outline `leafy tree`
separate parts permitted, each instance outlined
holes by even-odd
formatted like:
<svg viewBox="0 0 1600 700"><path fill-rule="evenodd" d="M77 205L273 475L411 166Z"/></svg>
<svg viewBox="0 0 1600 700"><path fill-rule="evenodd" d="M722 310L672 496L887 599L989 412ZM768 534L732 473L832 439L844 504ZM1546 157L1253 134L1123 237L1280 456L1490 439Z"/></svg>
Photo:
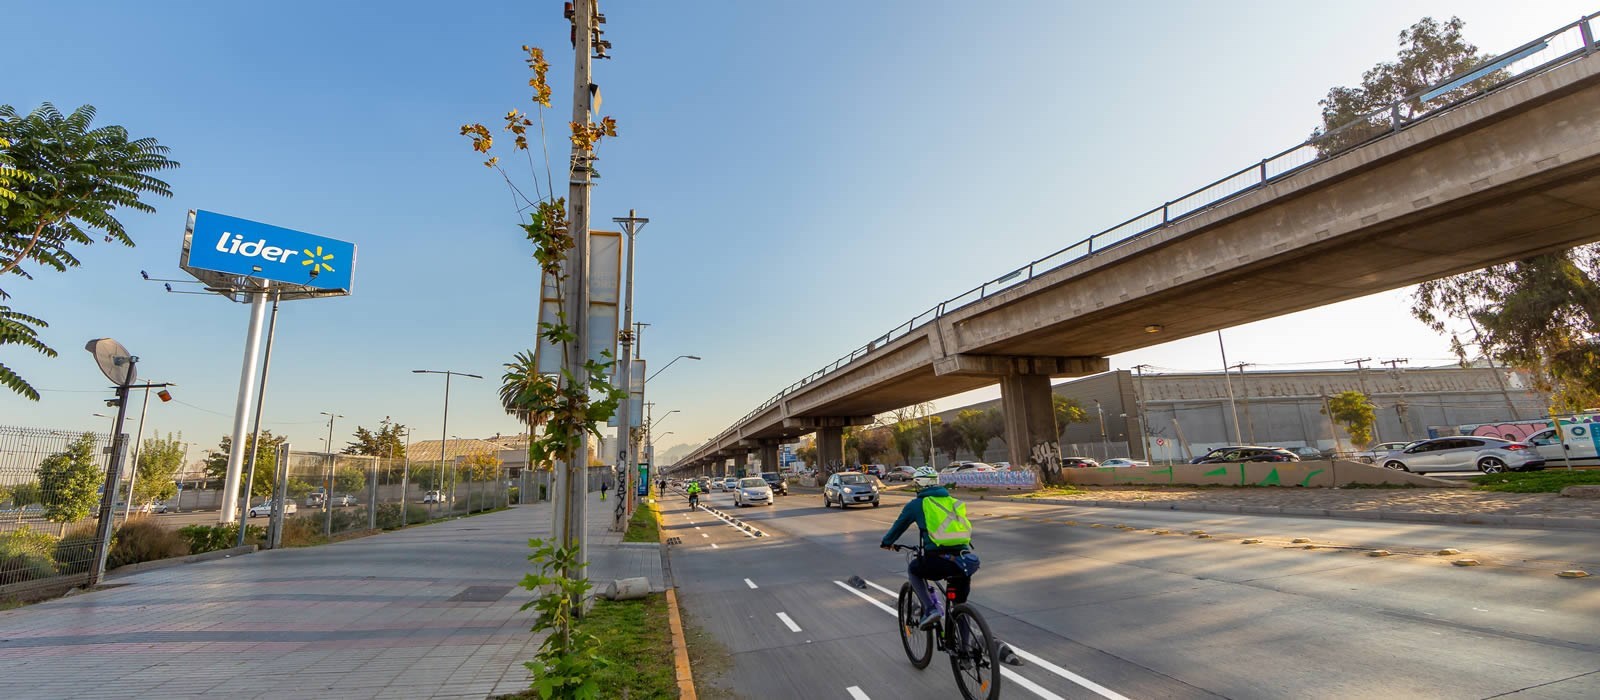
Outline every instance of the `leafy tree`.
<svg viewBox="0 0 1600 700"><path fill-rule="evenodd" d="M352 493L362 491L366 486L368 479L365 471L359 468L346 466L337 468L334 473L334 491L338 493Z"/></svg>
<svg viewBox="0 0 1600 700"><path fill-rule="evenodd" d="M64 116L51 103L45 103L25 117L9 105L0 105L0 278L10 273L30 280L38 270L65 271L80 264L71 248L92 244L96 238L132 246L133 241L116 215L120 208L149 213L156 210L141 198L147 193L170 198L169 186L151 174L179 166L165 156L169 150L151 138L131 139L122 126L90 128L97 111L87 104ZM38 338L38 329L49 327L44 320L0 305L0 345L20 345L51 358L57 353ZM32 400L39 400L38 392L17 373L0 363L0 385ZM0 288L0 301L10 297Z"/></svg>
<svg viewBox="0 0 1600 700"><path fill-rule="evenodd" d="M1463 37L1464 22L1456 16L1443 23L1430 17L1421 20L1399 34L1399 50L1395 61L1379 63L1363 74L1361 85L1357 87L1333 87L1320 103L1323 123L1312 135L1320 154L1326 155L1360 143L1391 129L1393 116L1388 109L1391 104L1399 102L1399 117L1404 120L1438 105L1462 98L1505 78L1503 71L1496 71L1425 103L1417 97L1420 93L1452 76L1472 69L1489 59Z"/></svg>
<svg viewBox="0 0 1600 700"><path fill-rule="evenodd" d="M374 432L358 425L354 433L355 440L349 443L343 451L344 454L364 455L396 459L403 458L406 453L404 439L406 427L400 424L389 424Z"/></svg>
<svg viewBox="0 0 1600 700"><path fill-rule="evenodd" d="M68 445L65 451L47 456L38 467L40 495L47 519L57 523L74 522L88 516L99 497L98 490L104 480L105 474L97 454L98 443L93 434L86 433Z"/></svg>
<svg viewBox="0 0 1600 700"><path fill-rule="evenodd" d="M818 451L814 442L801 445L795 449L795 456L811 468L817 468L817 459Z"/></svg>
<svg viewBox="0 0 1600 700"><path fill-rule="evenodd" d="M1341 425L1356 445L1364 447L1372 443L1376 417L1373 405L1365 394L1359 391L1345 391L1329 399L1325 414L1331 413L1333 420Z"/></svg>
<svg viewBox="0 0 1600 700"><path fill-rule="evenodd" d="M499 395L505 414L519 418L528 428L530 438L542 420L543 413L536 410L555 395L557 388L551 378L538 372L534 354L526 351L515 353L513 362L506 363ZM530 439L528 463L535 469L547 471L553 469L553 461L548 459L533 460L535 440Z"/></svg>
<svg viewBox="0 0 1600 700"><path fill-rule="evenodd" d="M877 458L889 451L891 442L889 432L884 429L872 427L860 427L845 430L844 446L847 454L853 454L857 463L864 464L876 463Z"/></svg>
<svg viewBox="0 0 1600 700"><path fill-rule="evenodd" d="M1480 331L1480 350L1485 354L1529 374L1536 389L1550 395L1554 406L1563 411L1580 411L1600 403L1600 331L1600 245L1591 244L1555 253L1545 254L1421 284L1414 290L1411 313L1436 331L1445 333L1447 320L1467 321Z"/></svg>
<svg viewBox="0 0 1600 700"><path fill-rule="evenodd" d="M155 500L167 500L177 493L175 478L183 463L184 451L180 436L169 434L164 438L158 436L145 440L139 451L134 489L134 502L145 503Z"/></svg>
<svg viewBox="0 0 1600 700"><path fill-rule="evenodd" d="M475 453L464 457L460 469L462 474L461 478L476 481L489 481L497 478L502 464L501 460L489 453Z"/></svg>
<svg viewBox="0 0 1600 700"><path fill-rule="evenodd" d="M424 490L441 490L449 488L451 484L451 471L446 467L441 467L440 463L435 462L421 465L413 464L411 472L411 482L416 484Z"/></svg>
<svg viewBox="0 0 1600 700"><path fill-rule="evenodd" d="M1074 423L1086 422L1090 419L1087 411L1078 400L1052 393L1052 406L1058 431L1062 430L1067 426Z"/></svg>
<svg viewBox="0 0 1600 700"><path fill-rule="evenodd" d="M974 459L981 460L985 451L992 440L1001 436L1003 431L1003 416L998 409L979 410L975 409L968 409L958 412L954 426L959 435L962 446L974 455Z"/></svg>
<svg viewBox="0 0 1600 700"><path fill-rule="evenodd" d="M933 445L940 451L946 454L948 460L955 460L960 450L963 446L963 440L962 433L952 424L938 423L935 427L933 439Z"/></svg>
<svg viewBox="0 0 1600 700"><path fill-rule="evenodd" d="M19 508L33 504L41 503L41 495L39 483L34 481L14 485L10 490L10 497L14 506Z"/></svg>
<svg viewBox="0 0 1600 700"><path fill-rule="evenodd" d="M261 446L256 455L254 475L250 489L250 495L257 497L265 497L271 495L275 483L276 473L276 459L279 446L287 441L286 437L273 435L270 430L263 430L261 434ZM204 470L208 479L222 481L226 479L228 458L231 447L231 436L223 436L219 444L219 450L209 453L204 462ZM253 434L247 434L245 446L245 460L250 456L249 447L254 444ZM250 472L250 466L247 462L242 465L241 478Z"/></svg>
<svg viewBox="0 0 1600 700"><path fill-rule="evenodd" d="M937 432L943 425L942 419L937 416L927 416L916 422L912 437L916 448L920 453L925 464L931 465L935 462L932 458L935 447L935 440Z"/></svg>

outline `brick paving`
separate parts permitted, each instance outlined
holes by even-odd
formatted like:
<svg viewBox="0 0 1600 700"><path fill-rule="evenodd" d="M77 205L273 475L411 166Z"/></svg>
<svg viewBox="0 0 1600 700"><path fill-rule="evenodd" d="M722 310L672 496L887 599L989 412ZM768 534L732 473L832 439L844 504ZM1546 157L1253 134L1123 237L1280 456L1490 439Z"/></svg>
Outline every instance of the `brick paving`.
<svg viewBox="0 0 1600 700"><path fill-rule="evenodd" d="M1564 498L1552 493L1501 493L1452 488L1384 489L1255 488L1115 487L1087 487L1088 494L1050 497L1055 500L1091 505L1095 503L1164 502L1224 507L1233 506L1277 507L1334 511L1477 515L1530 516L1600 519L1600 500Z"/></svg>
<svg viewBox="0 0 1600 700"><path fill-rule="evenodd" d="M521 663L533 657L538 643L529 630L532 614L518 610L532 595L515 585L529 569L527 539L550 533L551 507L537 504L324 546L273 551L111 578L104 589L0 613L0 674L9 697L79 699L136 697L329 698L482 698L526 689L529 678ZM613 502L590 497L591 578L598 581L629 576L650 576L653 589L664 588L658 548L620 544L620 534L607 532Z"/></svg>

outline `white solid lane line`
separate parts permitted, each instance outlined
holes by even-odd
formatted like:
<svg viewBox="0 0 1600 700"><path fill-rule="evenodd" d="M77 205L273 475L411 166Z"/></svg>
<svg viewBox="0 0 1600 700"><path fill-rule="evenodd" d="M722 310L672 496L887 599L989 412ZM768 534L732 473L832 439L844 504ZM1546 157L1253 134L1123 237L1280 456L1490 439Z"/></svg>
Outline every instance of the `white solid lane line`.
<svg viewBox="0 0 1600 700"><path fill-rule="evenodd" d="M717 543L711 543L711 547L714 549L718 549L719 547Z"/></svg>
<svg viewBox="0 0 1600 700"><path fill-rule="evenodd" d="M868 585L886 594L896 598L898 601L898 592L890 590L873 582L864 580Z"/></svg>
<svg viewBox="0 0 1600 700"><path fill-rule="evenodd" d="M750 578L745 578L744 581L750 589L758 589L758 587Z"/></svg>
<svg viewBox="0 0 1600 700"><path fill-rule="evenodd" d="M1128 698L1093 681L1013 645L1012 650L1020 657L1030 663L1091 691L1108 700L1129 700ZM1046 698L1060 698L1043 688L1006 668L1001 668L1002 674L1008 679L1014 680L1024 687ZM896 614L893 608L839 581L834 582L843 588L867 600L890 614ZM865 581L868 585L887 594L895 595L885 588L870 581Z"/></svg>
<svg viewBox="0 0 1600 700"><path fill-rule="evenodd" d="M853 700L870 700L870 697L857 686L851 686L846 689Z"/></svg>
<svg viewBox="0 0 1600 700"><path fill-rule="evenodd" d="M701 533L703 538L709 538L709 535L705 533Z"/></svg>
<svg viewBox="0 0 1600 700"><path fill-rule="evenodd" d="M785 612L779 612L775 615L793 632L801 632L802 630Z"/></svg>

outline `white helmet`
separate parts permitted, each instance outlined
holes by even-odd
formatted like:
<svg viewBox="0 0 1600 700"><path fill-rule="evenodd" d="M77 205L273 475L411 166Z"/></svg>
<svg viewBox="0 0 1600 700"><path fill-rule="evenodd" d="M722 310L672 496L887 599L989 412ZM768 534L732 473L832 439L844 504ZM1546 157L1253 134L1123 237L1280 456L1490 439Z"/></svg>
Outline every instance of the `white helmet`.
<svg viewBox="0 0 1600 700"><path fill-rule="evenodd" d="M912 479L915 485L920 489L939 485L939 476L936 470L929 466L923 466L918 468L913 472Z"/></svg>

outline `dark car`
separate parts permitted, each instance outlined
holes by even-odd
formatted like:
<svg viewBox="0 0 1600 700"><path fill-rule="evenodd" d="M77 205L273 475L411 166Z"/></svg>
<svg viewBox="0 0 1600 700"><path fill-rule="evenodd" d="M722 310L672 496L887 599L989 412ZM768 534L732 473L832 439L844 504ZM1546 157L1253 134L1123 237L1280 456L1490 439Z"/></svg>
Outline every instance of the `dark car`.
<svg viewBox="0 0 1600 700"><path fill-rule="evenodd" d="M760 475L767 483L770 487L774 495L787 495L787 491L786 480L777 472L764 472Z"/></svg>
<svg viewBox="0 0 1600 700"><path fill-rule="evenodd" d="M1062 467L1067 468L1096 468L1101 465L1094 459L1085 457L1063 457L1061 463Z"/></svg>
<svg viewBox="0 0 1600 700"><path fill-rule="evenodd" d="M1257 462L1297 462L1301 460L1295 453L1283 448L1256 446L1228 446L1215 449L1190 461L1194 464Z"/></svg>
<svg viewBox="0 0 1600 700"><path fill-rule="evenodd" d="M1297 446L1285 448L1296 455L1301 460L1317 460L1332 459L1334 456L1334 452L1330 450L1323 450L1315 447L1305 446Z"/></svg>

